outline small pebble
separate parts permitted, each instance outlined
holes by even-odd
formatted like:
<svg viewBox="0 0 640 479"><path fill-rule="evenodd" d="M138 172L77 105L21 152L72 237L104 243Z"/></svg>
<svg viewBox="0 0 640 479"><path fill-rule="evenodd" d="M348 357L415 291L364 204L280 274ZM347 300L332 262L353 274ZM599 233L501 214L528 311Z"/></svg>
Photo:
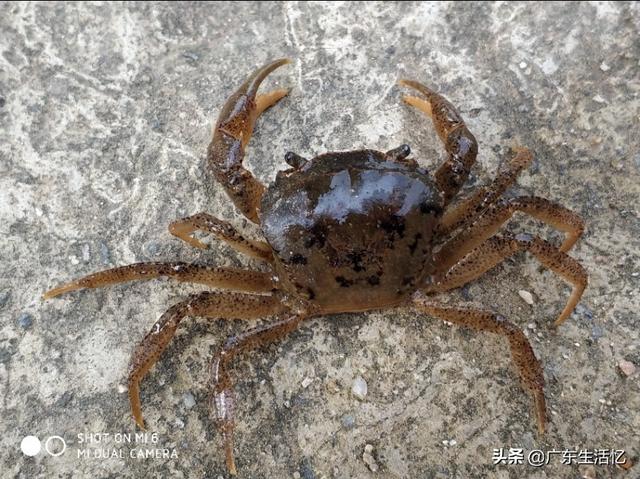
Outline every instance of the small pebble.
<svg viewBox="0 0 640 479"><path fill-rule="evenodd" d="M354 427L355 425L355 420L354 416L348 414L348 415L343 416L342 420L342 424L345 429L350 429Z"/></svg>
<svg viewBox="0 0 640 479"><path fill-rule="evenodd" d="M373 450L373 446L369 444L366 444L362 458L372 472L377 472L379 468L378 464L376 463L375 459L372 454Z"/></svg>
<svg viewBox="0 0 640 479"><path fill-rule="evenodd" d="M300 473L296 471L296 472L293 473L293 478L296 479L300 479L301 477Z"/></svg>
<svg viewBox="0 0 640 479"><path fill-rule="evenodd" d="M593 99L595 102L603 104L607 102L606 101L602 96L598 94L599 95L594 96Z"/></svg>
<svg viewBox="0 0 640 479"><path fill-rule="evenodd" d="M300 465L300 469L301 479L316 479L317 476L314 472L313 467L311 463L309 458L305 458Z"/></svg>
<svg viewBox="0 0 640 479"><path fill-rule="evenodd" d="M303 388L307 388L313 381L313 379L308 377L305 377L302 382L301 384Z"/></svg>
<svg viewBox="0 0 640 479"><path fill-rule="evenodd" d="M187 409L191 409L196 403L194 396L190 393L184 393L182 398L184 404Z"/></svg>
<svg viewBox="0 0 640 479"><path fill-rule="evenodd" d="M118 392L118 393L122 394L126 392L128 390L127 386L123 385L124 384L119 384L117 388Z"/></svg>
<svg viewBox="0 0 640 479"><path fill-rule="evenodd" d="M606 72L610 70L610 66L609 66L604 62L603 61L600 65L600 69L604 72Z"/></svg>
<svg viewBox="0 0 640 479"><path fill-rule="evenodd" d="M591 335L594 340L596 340L600 338L604 335L604 333L603 329L599 326L593 326L591 329Z"/></svg>
<svg viewBox="0 0 640 479"><path fill-rule="evenodd" d="M175 426L179 428L184 428L185 426L184 422L179 418L176 418L174 422Z"/></svg>
<svg viewBox="0 0 640 479"><path fill-rule="evenodd" d="M525 290L519 290L518 293L523 300L528 304L533 306L534 302L533 297L531 293Z"/></svg>
<svg viewBox="0 0 640 479"><path fill-rule="evenodd" d="M328 379L330 380L326 381L325 386L328 391L332 393L337 393L341 390L337 382L333 379Z"/></svg>
<svg viewBox="0 0 640 479"><path fill-rule="evenodd" d="M528 323L527 327L532 330L535 330L536 326L535 323Z"/></svg>
<svg viewBox="0 0 640 479"><path fill-rule="evenodd" d="M193 52L184 52L182 55L183 57L195 62L199 60L199 55Z"/></svg>
<svg viewBox="0 0 640 479"><path fill-rule="evenodd" d="M368 390L366 382L362 376L357 376L354 381L352 387L352 392L355 397L360 400L364 400Z"/></svg>
<svg viewBox="0 0 640 479"><path fill-rule="evenodd" d="M32 326L33 320L33 316L28 313L23 313L19 316L18 320L18 324L24 329L28 329Z"/></svg>
<svg viewBox="0 0 640 479"><path fill-rule="evenodd" d="M631 362L623 359L619 361L618 366L621 371L624 375L628 377L634 374L636 370L635 364Z"/></svg>
<svg viewBox="0 0 640 479"><path fill-rule="evenodd" d="M520 62L519 66L521 69L525 69L527 67L527 63L523 61L521 62Z"/></svg>

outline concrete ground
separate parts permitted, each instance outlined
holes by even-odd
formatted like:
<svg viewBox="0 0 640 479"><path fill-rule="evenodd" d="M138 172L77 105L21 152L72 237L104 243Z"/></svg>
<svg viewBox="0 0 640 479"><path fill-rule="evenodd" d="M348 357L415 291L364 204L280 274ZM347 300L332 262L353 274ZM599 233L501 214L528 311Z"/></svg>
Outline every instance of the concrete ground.
<svg viewBox="0 0 640 479"><path fill-rule="evenodd" d="M219 437L209 417L207 375L210 357L225 338L250 326L244 322L189 318L141 387L148 435L135 437L125 387L131 351L165 309L201 287L156 280L81 292L43 302L40 295L55 284L102 269L134 262L182 260L232 266L262 267L209 238L210 250L197 251L168 234L168 222L201 211L211 212L253 235L259 234L233 207L220 186L204 174L204 157L214 119L224 100L249 71L271 59L289 55L295 63L278 71L267 84L292 86L291 95L262 118L248 149L248 165L263 182L272 181L288 149L310 157L326 151L368 147L386 150L407 141L424 166L433 167L443 160L443 151L427 118L401 104L397 78L415 78L437 88L458 106L481 145L469 187L487 182L517 144L534 149L537 160L510 193L543 195L580 213L588 229L571 254L589 270L590 284L573 316L556 332L550 326L568 298L570 286L528 256L517 256L446 299L451 302L469 301L501 313L526 330L544 367L551 424L547 435L537 437L529 396L521 388L504 339L464 330L406 310L313 319L281 343L242 357L233 367L239 401L236 449L240 478L638 478L638 465L626 472L614 466L563 465L558 454L543 468L526 465L530 450L623 449L636 465L640 459L639 216L640 8L634 3L401 3L252 3L235 4L5 3L0 4L0 364L0 476L5 477L226 477ZM557 242L560 234L519 215L508 228L537 232ZM523 449L525 464L493 465L494 449ZM19 444L25 435L37 435L44 449L33 458L22 454ZM350 391L358 375L368 384L361 400ZM531 306L518 292L531 293Z"/></svg>

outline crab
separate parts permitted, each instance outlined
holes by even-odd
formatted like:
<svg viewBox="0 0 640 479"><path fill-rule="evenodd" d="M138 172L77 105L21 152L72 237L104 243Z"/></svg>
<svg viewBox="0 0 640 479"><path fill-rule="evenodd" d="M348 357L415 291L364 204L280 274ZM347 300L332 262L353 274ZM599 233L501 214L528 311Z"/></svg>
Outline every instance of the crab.
<svg viewBox="0 0 640 479"><path fill-rule="evenodd" d="M182 320L189 316L232 319L276 318L226 340L213 357L209 378L213 416L222 437L226 465L231 475L237 473L234 455L235 399L230 367L234 357L286 336L311 317L397 308L411 309L471 329L497 334L507 340L524 388L531 394L539 434L544 433L547 422L543 370L526 336L518 327L497 313L472 307L444 304L433 299L436 294L466 285L518 252L528 252L573 286L570 297L554 324L559 325L573 312L588 282L587 271L567 253L585 230L582 218L560 205L540 197L522 196L506 199L502 195L515 182L519 173L530 164L534 155L526 148L515 148L513 157L502 165L494 180L457 202L453 202L468 177L478 152L478 144L459 113L444 97L419 82L401 79L398 84L416 91L420 96L403 96L404 102L429 115L447 153L446 159L432 175L413 158L406 143L389 151L364 150L324 153L310 160L290 151L283 158L291 168L278 172L274 183L267 188L243 167L244 153L259 116L289 93L285 88L258 95L258 87L271 72L291 61L281 58L254 71L224 105L214 128L207 155L209 169L244 216L260 227L265 241L250 240L229 223L204 212L171 223L168 231L198 249L207 246L191 234L202 231L221 239L240 252L264 262L267 272L178 262L132 264L95 273L45 292L45 299L84 288L95 288L129 281L165 277L179 281L203 284L215 290L194 294L168 309L134 350L128 376L128 392L133 418L139 427L144 428L139 389L141 381L170 342ZM498 232L515 212L525 213L565 233L560 247L532 234Z"/></svg>

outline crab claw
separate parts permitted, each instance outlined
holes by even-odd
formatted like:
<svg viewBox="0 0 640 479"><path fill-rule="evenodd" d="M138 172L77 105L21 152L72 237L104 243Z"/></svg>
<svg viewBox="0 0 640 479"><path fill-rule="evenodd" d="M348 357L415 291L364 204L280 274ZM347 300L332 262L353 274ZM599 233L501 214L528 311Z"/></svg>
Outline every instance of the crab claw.
<svg viewBox="0 0 640 479"><path fill-rule="evenodd" d="M257 91L264 79L277 68L292 62L285 58L267 64L250 74L243 84L232 94L223 107L218 118L208 150L208 164L216 179L225 189L229 197L239 210L252 222L258 223L258 214L260 203L265 187L242 165L246 147L251 137L257 119L261 113L288 94L289 89L279 89L263 94L258 95Z"/></svg>
<svg viewBox="0 0 640 479"><path fill-rule="evenodd" d="M478 150L477 142L475 138L467 128L462 117L447 99L421 83L412 80L402 79L397 82L403 86L411 88L424 95L425 99L413 96L403 95L404 102L419 109L432 119L436 131L442 142L448 154L448 158L436 171L434 175L439 189L443 194L446 203L448 204L458 192L467 179L471 168L475 162Z"/></svg>

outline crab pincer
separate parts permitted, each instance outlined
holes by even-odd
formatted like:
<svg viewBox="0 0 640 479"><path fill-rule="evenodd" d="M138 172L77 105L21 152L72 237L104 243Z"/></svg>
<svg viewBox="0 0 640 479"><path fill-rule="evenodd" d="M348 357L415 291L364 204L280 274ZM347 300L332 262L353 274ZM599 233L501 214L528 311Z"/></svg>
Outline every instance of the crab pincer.
<svg viewBox="0 0 640 479"><path fill-rule="evenodd" d="M208 149L208 164L215 177L224 188L236 207L251 221L258 224L259 203L266 188L242 165L246 147L253 132L256 121L260 114L288 94L289 89L277 89L265 94L258 94L258 89L265 78L276 69L291 62L289 59L280 59L265 65L252 73L238 89L232 94L223 107L214 128L213 138Z"/></svg>

